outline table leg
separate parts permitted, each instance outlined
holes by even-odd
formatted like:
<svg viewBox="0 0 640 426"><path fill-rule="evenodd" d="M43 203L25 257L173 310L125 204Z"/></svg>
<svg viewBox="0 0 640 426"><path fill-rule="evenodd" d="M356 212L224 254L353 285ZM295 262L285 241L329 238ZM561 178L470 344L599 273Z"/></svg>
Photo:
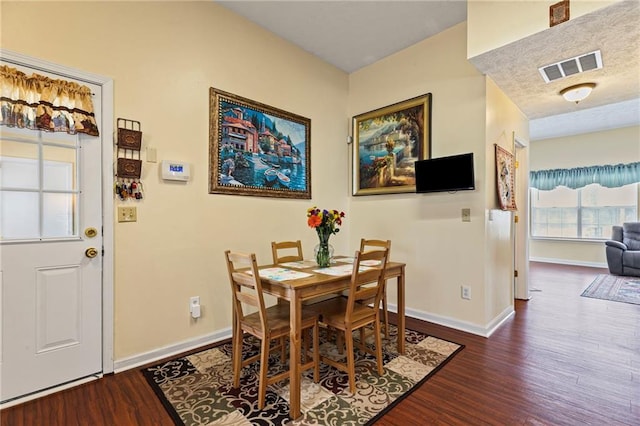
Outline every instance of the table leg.
<svg viewBox="0 0 640 426"><path fill-rule="evenodd" d="M290 303L290 415L291 419L297 419L301 414L300 410L301 402L301 350L301 302L295 294Z"/></svg>
<svg viewBox="0 0 640 426"><path fill-rule="evenodd" d="M398 327L398 342L397 340L399 354L404 354L405 350L405 268L406 267L402 266L400 275L397 278L397 293L398 313L397 317Z"/></svg>

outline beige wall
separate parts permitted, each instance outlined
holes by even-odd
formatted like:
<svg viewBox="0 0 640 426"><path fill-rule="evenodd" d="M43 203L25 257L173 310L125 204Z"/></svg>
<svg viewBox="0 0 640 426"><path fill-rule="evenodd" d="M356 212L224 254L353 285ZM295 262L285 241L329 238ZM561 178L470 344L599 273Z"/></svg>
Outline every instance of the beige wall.
<svg viewBox="0 0 640 426"><path fill-rule="evenodd" d="M468 38L468 59L479 55L542 31L549 28L549 7L560 0L522 0L502 1L468 0L467 13L467 20L469 24ZM595 1L591 0L570 0L570 20L618 2L622 0Z"/></svg>
<svg viewBox="0 0 640 426"><path fill-rule="evenodd" d="M187 185L160 181L157 163L143 162L144 201L138 202L138 223L115 224L115 360L122 359L230 327L230 292L222 253L226 248L255 252L261 261L270 261L270 240L301 237L306 255L310 255L318 237L306 225L306 209L314 204L348 211L346 125L347 75L211 2L147 2L115 3L90 2L2 3L2 48L113 78L115 89L115 116L141 121L144 146L156 147L159 159L182 160L192 164L192 179ZM295 200L208 194L209 88L215 87L310 118L313 200ZM197 322L189 318L188 297L200 295L203 315ZM348 248L347 237L331 239L339 252ZM349 214L342 231L348 236L353 218ZM62 23L51 33L51 22ZM29 16L28 27L19 15Z"/></svg>
<svg viewBox="0 0 640 426"><path fill-rule="evenodd" d="M598 165L626 163L640 161L640 126L632 126L610 130L557 138L533 141L531 145L531 151L530 166L531 170L537 170L578 167Z"/></svg>
<svg viewBox="0 0 640 426"><path fill-rule="evenodd" d="M531 142L530 170L537 170L580 167L598 165L626 163L640 161L640 126L628 127L567 137L547 139ZM530 240L530 255L533 260L545 260L554 262L600 266L606 266L604 242L576 241Z"/></svg>
<svg viewBox="0 0 640 426"><path fill-rule="evenodd" d="M394 258L407 262L407 307L410 312L482 333L513 306L507 260L511 240L510 213L487 214L496 207L493 143L506 143L514 130L528 135L508 99L467 61L467 23L456 26L349 76L211 2L87 2L2 2L2 48L113 78L115 90L114 116L141 121L144 147L156 147L159 159L181 160L192 164L192 179L188 184L165 183L159 178L158 163L143 162L144 200L138 203L138 223L115 224L115 360L124 360L230 327L230 297L222 253L226 248L256 252L259 259L270 259L269 240L301 238L308 258L318 238L306 225L305 210L313 205L347 211L342 232L330 241L339 253L355 251L361 236L392 239ZM208 88L214 87L311 118L312 201L208 194ZM451 194L409 194L351 197L351 147L346 144L351 116L428 92L433 94L432 156L436 157L465 152L475 152L476 190ZM188 317L188 298L200 295L203 317L196 322ZM472 301L460 299L460 285L472 287ZM471 223L461 223L461 208L471 208ZM55 42L42 42L51 38L50 22L65 22L56 27ZM395 287L390 285L390 300L395 303ZM20 16L30 16L28 28Z"/></svg>
<svg viewBox="0 0 640 426"><path fill-rule="evenodd" d="M511 264L497 265L509 257L511 248L503 238L510 239L509 221L495 220L487 230L487 199L495 209L495 181L493 145L504 130L510 135L514 128L510 123L498 124L500 120L512 118L504 116L512 113L513 104L505 106L503 98L488 100L486 80L466 59L466 23L463 23L349 75L349 112L352 116L425 93L432 92L432 156L437 157L467 152L474 152L476 190L455 193L378 195L353 197L350 203L350 213L359 219L351 225L351 246L355 247L360 237L392 239L393 243L393 256L407 261L407 306L429 319L448 323L457 322L464 328L484 331L496 316L513 305L510 281L505 281L504 268L509 269ZM460 285L471 286L472 300L463 300L460 296ZM471 208L471 223L462 223L461 208ZM486 109L496 110L487 133ZM493 249L491 256L484 256L487 245ZM395 302L394 289L391 285L391 301ZM492 94L500 91L491 86Z"/></svg>

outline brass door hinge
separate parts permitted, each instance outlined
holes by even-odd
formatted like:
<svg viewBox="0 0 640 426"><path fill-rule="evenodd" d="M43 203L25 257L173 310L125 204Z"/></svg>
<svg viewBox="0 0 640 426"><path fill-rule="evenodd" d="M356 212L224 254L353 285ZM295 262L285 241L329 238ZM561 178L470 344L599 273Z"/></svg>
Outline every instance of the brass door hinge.
<svg viewBox="0 0 640 426"><path fill-rule="evenodd" d="M516 215L514 217L514 223L519 223L519 217L520 216Z"/></svg>
<svg viewBox="0 0 640 426"><path fill-rule="evenodd" d="M516 270L514 270L514 277L517 278L518 276L518 271Z"/></svg>

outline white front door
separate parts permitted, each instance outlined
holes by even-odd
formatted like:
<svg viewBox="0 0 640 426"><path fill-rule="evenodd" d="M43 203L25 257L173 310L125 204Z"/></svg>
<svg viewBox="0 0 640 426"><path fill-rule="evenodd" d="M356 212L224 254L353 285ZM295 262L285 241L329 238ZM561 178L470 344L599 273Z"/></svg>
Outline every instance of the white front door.
<svg viewBox="0 0 640 426"><path fill-rule="evenodd" d="M1 253L0 276L1 335L0 358L0 403L13 399L102 372L102 212L101 169L102 137L56 133L0 127L0 247ZM101 87L83 82L78 82L90 87L95 95L94 103L97 122L100 123ZM8 64L29 74L33 71ZM53 78L68 78L48 74ZM37 74L47 74L38 69Z"/></svg>

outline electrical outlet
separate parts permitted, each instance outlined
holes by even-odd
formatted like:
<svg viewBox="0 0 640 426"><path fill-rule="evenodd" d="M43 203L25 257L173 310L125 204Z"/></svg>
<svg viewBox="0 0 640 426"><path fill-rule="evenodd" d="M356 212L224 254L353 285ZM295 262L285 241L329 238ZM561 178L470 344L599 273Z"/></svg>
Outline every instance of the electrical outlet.
<svg viewBox="0 0 640 426"><path fill-rule="evenodd" d="M462 285L461 288L461 298L463 299L470 300L471 298L471 290L469 286Z"/></svg>
<svg viewBox="0 0 640 426"><path fill-rule="evenodd" d="M131 207L124 207L120 206L122 207L118 207L118 222L136 222L137 220L137 208L133 206Z"/></svg>
<svg viewBox="0 0 640 426"><path fill-rule="evenodd" d="M200 317L201 315L201 311L200 300L199 296L194 296L196 297L190 297L189 302L189 307L192 318L196 319Z"/></svg>

